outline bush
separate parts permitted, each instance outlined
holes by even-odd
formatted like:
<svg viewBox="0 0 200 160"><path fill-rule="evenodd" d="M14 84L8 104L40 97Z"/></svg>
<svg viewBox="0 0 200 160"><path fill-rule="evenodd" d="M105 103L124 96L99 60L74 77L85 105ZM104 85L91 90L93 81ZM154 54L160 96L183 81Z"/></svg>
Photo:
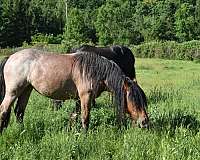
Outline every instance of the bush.
<svg viewBox="0 0 200 160"><path fill-rule="evenodd" d="M33 44L41 43L44 44L60 44L63 39L63 36L60 34L56 36L55 36L52 34L46 34L38 33L36 34L31 37L32 43Z"/></svg>
<svg viewBox="0 0 200 160"><path fill-rule="evenodd" d="M8 56L18 51L20 49L18 48L7 48L1 49L0 47L0 59L2 55L3 56Z"/></svg>
<svg viewBox="0 0 200 160"><path fill-rule="evenodd" d="M198 60L200 57L200 41L193 40L193 41L186 42L182 43L178 43L173 41L159 42L152 42L146 43L136 46L131 47L133 52L134 53L136 57L151 58L162 58L169 59L188 60Z"/></svg>

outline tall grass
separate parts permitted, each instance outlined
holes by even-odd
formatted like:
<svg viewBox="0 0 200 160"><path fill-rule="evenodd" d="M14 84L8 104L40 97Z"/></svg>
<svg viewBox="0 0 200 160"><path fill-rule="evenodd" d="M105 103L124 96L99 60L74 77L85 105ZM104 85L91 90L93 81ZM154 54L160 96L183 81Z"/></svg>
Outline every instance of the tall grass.
<svg viewBox="0 0 200 160"><path fill-rule="evenodd" d="M90 129L85 135L82 131L80 122L74 123L69 118L75 104L73 100L66 101L61 109L57 111L52 111L52 105L48 98L43 97L37 93L33 92L29 101L25 114L24 125L17 124L13 113L8 127L0 137L0 159L81 159L93 160L106 159L114 159L118 160L125 159L135 160L148 159L166 159L170 160L177 159L200 159L200 96L199 92L200 88L200 64L192 62L171 60L149 59L136 59L137 80L144 90L148 98L148 109L150 120L150 129L131 128L130 121L127 121L127 127L119 130L115 123L115 117L109 94L105 93L97 99L97 106L91 110Z"/></svg>

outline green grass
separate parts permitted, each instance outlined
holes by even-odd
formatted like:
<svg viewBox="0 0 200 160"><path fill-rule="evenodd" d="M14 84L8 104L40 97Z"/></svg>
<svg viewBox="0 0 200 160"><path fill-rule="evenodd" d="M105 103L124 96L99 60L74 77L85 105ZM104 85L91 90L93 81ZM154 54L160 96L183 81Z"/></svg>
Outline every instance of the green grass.
<svg viewBox="0 0 200 160"><path fill-rule="evenodd" d="M24 122L24 126L17 124L13 112L12 114L9 126L0 137L0 159L32 159L74 159L101 160L112 159L116 160L121 159L128 159L132 160L143 159L166 159L170 160L177 159L200 159L200 91L200 63L184 61L153 59L138 59L137 57L136 62L137 80L144 90L148 98L148 110L150 118L150 129L131 128L128 120L126 129L119 130L115 124L115 118L111 104L110 96L105 92L97 101L97 107L92 109L91 114L90 128L87 134L82 132L80 123L73 124L69 119L70 112L74 109L74 100L67 101L59 111L52 111L52 107L48 98L43 97L35 92L32 93L26 112Z"/></svg>

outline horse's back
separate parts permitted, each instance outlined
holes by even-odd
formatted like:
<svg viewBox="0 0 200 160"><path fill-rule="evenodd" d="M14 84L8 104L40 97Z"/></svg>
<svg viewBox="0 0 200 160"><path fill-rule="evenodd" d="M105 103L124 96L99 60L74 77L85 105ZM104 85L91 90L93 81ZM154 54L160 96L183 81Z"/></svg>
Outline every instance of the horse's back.
<svg viewBox="0 0 200 160"><path fill-rule="evenodd" d="M7 85L11 88L18 88L26 86L31 85L40 93L44 95L52 98L56 98L63 97L66 93L66 91L72 92L76 90L74 84L72 80L71 71L73 63L73 55L64 55L52 54L38 50L34 49L24 49L10 56L5 66L5 78L7 81Z"/></svg>
<svg viewBox="0 0 200 160"><path fill-rule="evenodd" d="M42 94L51 98L60 99L67 99L68 95L67 93L72 94L73 97L76 93L76 89L75 85L73 81L72 73L72 70L74 59L73 55L69 55L49 54L43 54L43 55L39 57L39 58L32 67L30 73L29 80L36 90L37 90Z"/></svg>

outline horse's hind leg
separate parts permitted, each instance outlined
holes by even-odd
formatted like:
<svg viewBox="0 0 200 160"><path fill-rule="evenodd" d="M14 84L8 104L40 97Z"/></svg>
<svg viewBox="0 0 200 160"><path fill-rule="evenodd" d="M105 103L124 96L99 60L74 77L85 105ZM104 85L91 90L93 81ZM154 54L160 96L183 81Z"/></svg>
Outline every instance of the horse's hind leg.
<svg viewBox="0 0 200 160"><path fill-rule="evenodd" d="M14 110L16 116L17 122L22 123L23 121L24 114L26 106L28 102L32 89L33 89L32 86L28 86L18 98L16 106Z"/></svg>
<svg viewBox="0 0 200 160"><path fill-rule="evenodd" d="M11 110L11 106L16 98L17 98L16 95L10 94L6 94L3 101L0 106L0 133L2 133L3 129L6 128L7 128L9 122Z"/></svg>

